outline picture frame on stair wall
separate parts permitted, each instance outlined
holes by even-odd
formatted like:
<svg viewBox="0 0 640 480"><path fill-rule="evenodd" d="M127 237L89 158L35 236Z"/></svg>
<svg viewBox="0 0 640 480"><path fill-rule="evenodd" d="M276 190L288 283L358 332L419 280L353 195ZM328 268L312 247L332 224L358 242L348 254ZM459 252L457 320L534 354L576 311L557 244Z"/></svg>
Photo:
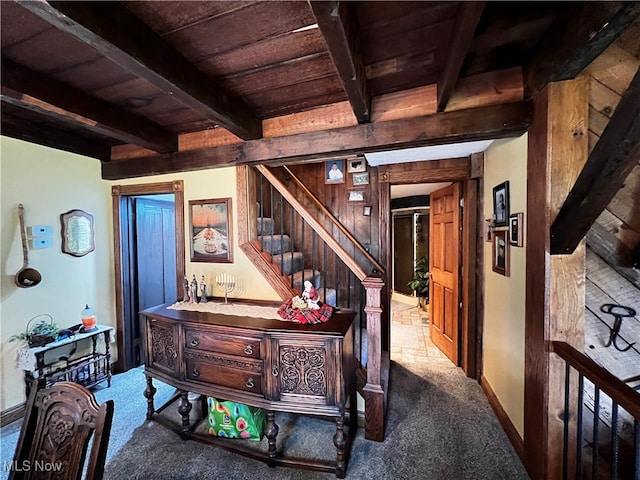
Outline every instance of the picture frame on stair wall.
<svg viewBox="0 0 640 480"><path fill-rule="evenodd" d="M190 226L189 230L191 241L191 262L233 263L233 242L231 216L232 208L231 198L219 198L221 199L189 200Z"/></svg>
<svg viewBox="0 0 640 480"><path fill-rule="evenodd" d="M344 165L344 160L330 160L325 162L325 184L340 184L345 182Z"/></svg>

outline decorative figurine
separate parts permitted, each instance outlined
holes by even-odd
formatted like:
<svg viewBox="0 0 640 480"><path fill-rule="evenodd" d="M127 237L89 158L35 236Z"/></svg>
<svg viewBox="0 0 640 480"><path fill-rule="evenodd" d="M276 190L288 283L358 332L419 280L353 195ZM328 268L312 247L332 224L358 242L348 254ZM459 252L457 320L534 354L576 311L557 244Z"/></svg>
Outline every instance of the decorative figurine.
<svg viewBox="0 0 640 480"><path fill-rule="evenodd" d="M190 296L189 303L192 304L197 303L197 297L198 285L195 274L194 273L193 278L191 284L190 292Z"/></svg>
<svg viewBox="0 0 640 480"><path fill-rule="evenodd" d="M186 275L185 274L183 285L183 298L182 302L184 303L188 303L190 298L190 293L189 282Z"/></svg>
<svg viewBox="0 0 640 480"><path fill-rule="evenodd" d="M319 302L319 296L315 288L310 281L305 281L304 284L305 288L302 294L302 298L306 301L308 309L318 310L320 309Z"/></svg>
<svg viewBox="0 0 640 480"><path fill-rule="evenodd" d="M200 303L207 303L207 289L206 291L207 286L205 282L205 278L202 274L201 285L200 283L201 293Z"/></svg>

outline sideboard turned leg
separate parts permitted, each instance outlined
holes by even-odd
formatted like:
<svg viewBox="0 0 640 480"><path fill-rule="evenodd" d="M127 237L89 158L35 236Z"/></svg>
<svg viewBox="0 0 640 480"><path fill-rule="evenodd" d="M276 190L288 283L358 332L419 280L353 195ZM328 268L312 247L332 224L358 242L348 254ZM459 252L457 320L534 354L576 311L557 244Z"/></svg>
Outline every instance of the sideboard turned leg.
<svg viewBox="0 0 640 480"><path fill-rule="evenodd" d="M180 401L178 411L182 418L182 432L185 434L189 432L190 428L189 414L192 409L192 405L188 398L188 391L180 390Z"/></svg>
<svg viewBox="0 0 640 480"><path fill-rule="evenodd" d="M153 385L152 377L146 375L146 387L144 391L144 395L147 400L147 408L146 419L150 421L152 417L155 410L154 405L154 396L156 392L156 388Z"/></svg>
<svg viewBox="0 0 640 480"><path fill-rule="evenodd" d="M266 430L265 434L268 440L268 454L270 459L275 458L277 453L276 446L276 439L279 429L278 425L275 422L275 412L271 410L267 410L267 421ZM269 465L273 467L276 465L270 461Z"/></svg>
<svg viewBox="0 0 640 480"><path fill-rule="evenodd" d="M346 461L345 456L346 438L344 430L344 412L342 409L340 415L336 419L336 432L333 439L337 452L336 463L336 478L344 478L345 476Z"/></svg>

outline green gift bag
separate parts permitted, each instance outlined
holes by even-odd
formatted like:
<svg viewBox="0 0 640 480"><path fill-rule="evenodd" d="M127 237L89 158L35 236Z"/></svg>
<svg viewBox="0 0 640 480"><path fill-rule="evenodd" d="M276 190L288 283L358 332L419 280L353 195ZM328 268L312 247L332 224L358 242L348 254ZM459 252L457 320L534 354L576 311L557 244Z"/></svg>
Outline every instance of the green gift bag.
<svg viewBox="0 0 640 480"><path fill-rule="evenodd" d="M230 401L222 401L212 397L207 398L208 411L209 434L220 437L248 439L259 441L262 437L266 423L266 413L264 409L253 407L239 403Z"/></svg>

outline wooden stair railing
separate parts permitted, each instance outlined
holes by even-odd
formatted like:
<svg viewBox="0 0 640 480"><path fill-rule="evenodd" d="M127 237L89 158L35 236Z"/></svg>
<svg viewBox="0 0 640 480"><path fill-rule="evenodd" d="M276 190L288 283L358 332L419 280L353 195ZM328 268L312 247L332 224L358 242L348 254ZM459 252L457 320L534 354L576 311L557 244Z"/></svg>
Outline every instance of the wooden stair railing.
<svg viewBox="0 0 640 480"><path fill-rule="evenodd" d="M565 362L565 404L561 419L563 423L561 468L563 479L576 478L640 478L640 393L567 343L553 340L550 345L551 350ZM607 426L600 411L608 400L600 398L603 392L611 400L610 415L611 423L608 438L603 441L600 434ZM585 418L584 410L586 386L585 379L593 385L593 419ZM619 428L619 422L624 428L625 423L634 425L631 429ZM620 437L624 430L631 431L630 435ZM571 371L577 371L577 378L572 378ZM610 445L604 444L608 440ZM590 457L584 457L590 453Z"/></svg>
<svg viewBox="0 0 640 480"><path fill-rule="evenodd" d="M368 261L373 271L373 275L367 275L365 271L335 238L304 206L289 190L266 166L254 167L277 191L282 197L325 243L361 283L365 291L365 305L363 310L366 317L366 383L361 390L365 401L365 438L377 441L384 440L384 424L386 397L383 379L383 356L381 338L381 293L384 283L381 277L384 272L378 263L353 237L348 231L344 234L354 246ZM257 240L258 213L252 206L257 197L255 175L251 167L237 167L239 227L238 238L242 249L280 296L282 300L286 300L299 293L280 272L275 271L261 250L261 244ZM324 215L342 232L346 230L333 215L322 206ZM305 189L304 195L311 199L320 209L319 202Z"/></svg>

